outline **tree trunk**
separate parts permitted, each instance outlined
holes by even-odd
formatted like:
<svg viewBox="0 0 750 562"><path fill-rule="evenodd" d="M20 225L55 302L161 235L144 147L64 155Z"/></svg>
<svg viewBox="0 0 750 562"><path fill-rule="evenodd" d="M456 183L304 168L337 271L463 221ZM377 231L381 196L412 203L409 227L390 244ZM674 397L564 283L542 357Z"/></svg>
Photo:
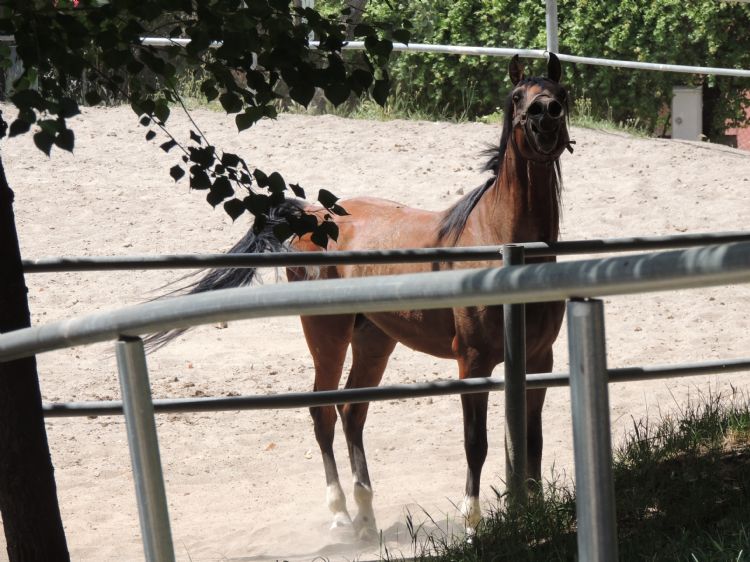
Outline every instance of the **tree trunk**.
<svg viewBox="0 0 750 562"><path fill-rule="evenodd" d="M70 560L58 504L53 469L45 430L35 357L0 363L0 506L10 562L66 562ZM13 210L13 193L8 184L0 158L0 333L30 326L30 315Z"/></svg>

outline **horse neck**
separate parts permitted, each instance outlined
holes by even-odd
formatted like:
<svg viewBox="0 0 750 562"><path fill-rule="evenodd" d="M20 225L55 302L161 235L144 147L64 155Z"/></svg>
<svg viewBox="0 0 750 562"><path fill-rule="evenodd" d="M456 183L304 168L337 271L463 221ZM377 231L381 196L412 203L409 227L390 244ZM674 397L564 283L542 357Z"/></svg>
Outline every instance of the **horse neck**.
<svg viewBox="0 0 750 562"><path fill-rule="evenodd" d="M503 243L537 241L548 242L556 241L559 234L560 216L557 173L554 163L540 163L524 159L517 154L514 148L509 146L499 171L497 180L480 201L476 209L479 221L488 228L492 243Z"/></svg>

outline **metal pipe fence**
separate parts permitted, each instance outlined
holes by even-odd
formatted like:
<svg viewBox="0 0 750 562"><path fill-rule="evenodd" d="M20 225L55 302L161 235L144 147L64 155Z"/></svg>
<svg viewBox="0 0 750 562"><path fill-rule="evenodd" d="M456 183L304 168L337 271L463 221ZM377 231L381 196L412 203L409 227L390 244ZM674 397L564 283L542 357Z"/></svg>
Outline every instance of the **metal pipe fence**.
<svg viewBox="0 0 750 562"><path fill-rule="evenodd" d="M393 42L393 51L397 52L426 53L434 53L454 55L510 57L516 55L527 58L547 58L547 52L554 52L560 60L574 63L665 72L714 75L742 77L750 77L750 70L715 67L707 67L609 59L571 55L557 52L556 46L553 40L548 39L547 50L537 49L468 46L462 45L443 45L412 43L408 44ZM146 38L142 38L142 44L157 47L184 46L189 43L189 39ZM343 48L347 50L365 50L365 43L361 41L350 41ZM221 43L215 42L211 46L215 48L221 47ZM317 46L318 42L312 40L310 45ZM553 24L549 21L547 30ZM557 27L556 20L554 26L555 31Z"/></svg>
<svg viewBox="0 0 750 562"><path fill-rule="evenodd" d="M488 246L321 252L287 252L275 254L227 254L147 256L110 256L43 258L23 261L24 273L105 271L131 270L218 268L223 267L243 268L369 264L480 261L502 260L502 246ZM750 241L750 232L733 231L731 232L682 234L678 235L631 237L587 240L562 241L551 243L534 242L515 244L524 247L525 258L674 249L703 245Z"/></svg>
<svg viewBox="0 0 750 562"><path fill-rule="evenodd" d="M152 403L141 334L220 320L302 314L326 314L448 307L453 306L515 304L724 284L735 282L750 282L750 241L660 253L568 262L510 266L499 269L463 270L368 278L299 282L285 285L225 290L147 303L109 313L100 313L0 335L0 362L56 349L114 339L118 339L118 364L146 558L150 561L174 561L174 557L154 417L158 407ZM612 450L601 438L595 455L586 454L591 451L589 439L576 439L574 452L577 475L603 475L589 492L589 506L579 504L579 537L617 536L613 518L603 516L608 510L607 462ZM603 320L578 329L569 329L571 356L593 361L590 370L597 379L597 396L606 398L606 364L603 360ZM601 408L589 410L585 385L572 385L573 404L583 404L574 414L585 419L582 432L601 436L609 433L608 413ZM503 385L496 380L468 381L476 392L487 391ZM611 540L602 547L583 541L579 552L610 552ZM543 375L545 386L564 383L565 376ZM447 383L435 383L421 392L448 392ZM602 342L595 354L587 353L591 341ZM341 402L341 396L312 395ZM577 363L571 371L574 381L577 375ZM529 376L528 387L533 387L534 379Z"/></svg>
<svg viewBox="0 0 750 562"><path fill-rule="evenodd" d="M614 487L612 468L611 434L607 379L604 306L602 300L574 299L567 304L567 312L569 341L571 405L575 461L576 489L577 541L579 559L583 561L617 561L617 536Z"/></svg>
<svg viewBox="0 0 750 562"><path fill-rule="evenodd" d="M252 411L270 409L290 409L340 405L344 404L444 396L458 394L501 391L505 389L505 377L488 377L460 380L442 380L418 383L387 385L376 387L309 392L293 392L268 395L158 399L153 399L154 413L161 414L237 411ZM682 377L750 371L750 358L737 359L686 364L615 368L608 369L609 383L622 383ZM48 403L43 406L45 418L91 417L123 415L122 401L81 401L83 402ZM547 373L526 375L526 388L531 389L564 387L569 385L569 373Z"/></svg>
<svg viewBox="0 0 750 562"><path fill-rule="evenodd" d="M470 269L374 277L295 282L289 284L221 290L144 303L112 312L102 312L0 335L0 362L56 349L192 326L212 322L276 316L337 314L484 305L561 301L571 297L594 297L726 284L750 280L750 241L651 254L640 254L599 259L535 264L503 268Z"/></svg>
<svg viewBox="0 0 750 562"><path fill-rule="evenodd" d="M571 55L554 51L559 60L573 63L664 72L742 77L750 77L750 69L733 69L717 67L708 67L610 59ZM523 49L465 46L423 44L413 43L408 44L394 43L393 50L397 52L434 53L461 55L510 57L516 55L527 58L538 58L542 59L547 57L547 50L533 49ZM350 41L343 49L364 50L364 42Z"/></svg>

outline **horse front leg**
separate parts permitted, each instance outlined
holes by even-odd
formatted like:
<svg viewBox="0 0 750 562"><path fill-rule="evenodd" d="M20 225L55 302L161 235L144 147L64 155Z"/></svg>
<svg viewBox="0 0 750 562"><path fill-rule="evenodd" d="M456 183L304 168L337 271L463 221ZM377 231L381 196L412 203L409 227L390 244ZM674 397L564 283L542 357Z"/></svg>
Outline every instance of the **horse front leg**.
<svg viewBox="0 0 750 562"><path fill-rule="evenodd" d="M543 442L542 419L542 408L545 400L546 392L546 387L541 389L527 390L526 396L527 412L527 478L528 486L531 490L537 487L541 484L541 471Z"/></svg>
<svg viewBox="0 0 750 562"><path fill-rule="evenodd" d="M481 510L479 500L480 485L482 468L486 459L488 447L487 436L487 418L488 392L478 394L465 394L461 396L463 414L464 434L464 445L467 462L467 473L464 502L461 510L465 520L467 535L473 536L481 519Z"/></svg>
<svg viewBox="0 0 750 562"><path fill-rule="evenodd" d="M302 325L309 348L314 360L315 374L314 391L331 390L338 389L348 346L351 340L354 321L354 315L336 316L302 317ZM333 515L332 530L343 527L351 527L352 521L346 506L346 497L341 486L333 449L333 443L337 418L335 406L310 407L310 413L313 420L315 436L321 452L326 481L326 504Z"/></svg>
<svg viewBox="0 0 750 562"><path fill-rule="evenodd" d="M546 388L527 390L526 395L527 423L527 481L530 489L538 489L541 483L541 471L543 444L542 411L546 395ZM546 373L552 371L553 361L553 355L551 349L533 361L527 361L527 374Z"/></svg>

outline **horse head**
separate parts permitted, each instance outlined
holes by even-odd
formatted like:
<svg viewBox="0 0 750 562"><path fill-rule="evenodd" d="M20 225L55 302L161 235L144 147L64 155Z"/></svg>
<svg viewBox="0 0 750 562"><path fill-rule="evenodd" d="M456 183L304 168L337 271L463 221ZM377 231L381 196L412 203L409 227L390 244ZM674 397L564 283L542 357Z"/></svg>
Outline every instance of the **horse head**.
<svg viewBox="0 0 750 562"><path fill-rule="evenodd" d="M524 68L517 55L512 58L509 68L509 73L513 87L506 105L506 117L511 123L511 141L520 155L526 159L539 162L554 162L566 148L572 152L571 143L568 133L566 117L568 112L567 92L560 83L561 69L559 60L554 53L549 53L547 72L548 77L524 77Z"/></svg>

